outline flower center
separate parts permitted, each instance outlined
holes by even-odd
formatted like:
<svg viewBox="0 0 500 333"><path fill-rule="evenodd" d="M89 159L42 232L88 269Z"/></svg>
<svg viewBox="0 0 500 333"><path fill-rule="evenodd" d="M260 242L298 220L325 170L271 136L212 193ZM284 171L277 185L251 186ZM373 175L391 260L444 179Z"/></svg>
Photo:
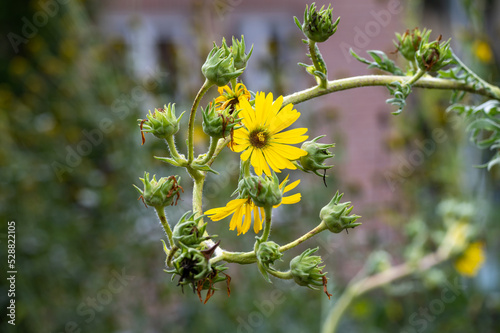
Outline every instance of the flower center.
<svg viewBox="0 0 500 333"><path fill-rule="evenodd" d="M250 136L250 141L251 145L257 148L262 148L266 145L268 140L268 136L267 132L260 130L254 130L256 131L251 132L249 138Z"/></svg>

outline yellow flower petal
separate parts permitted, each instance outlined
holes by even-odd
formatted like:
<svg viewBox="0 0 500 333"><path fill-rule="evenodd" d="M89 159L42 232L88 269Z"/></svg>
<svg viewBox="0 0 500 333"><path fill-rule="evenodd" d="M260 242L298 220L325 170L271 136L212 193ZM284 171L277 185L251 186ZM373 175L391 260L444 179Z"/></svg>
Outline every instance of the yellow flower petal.
<svg viewBox="0 0 500 333"><path fill-rule="evenodd" d="M292 190L300 183L300 179L286 186L283 192L284 193L285 193Z"/></svg>
<svg viewBox="0 0 500 333"><path fill-rule="evenodd" d="M290 196L284 197L283 196L281 204L293 204L299 202L301 199L301 194L299 193L297 193Z"/></svg>

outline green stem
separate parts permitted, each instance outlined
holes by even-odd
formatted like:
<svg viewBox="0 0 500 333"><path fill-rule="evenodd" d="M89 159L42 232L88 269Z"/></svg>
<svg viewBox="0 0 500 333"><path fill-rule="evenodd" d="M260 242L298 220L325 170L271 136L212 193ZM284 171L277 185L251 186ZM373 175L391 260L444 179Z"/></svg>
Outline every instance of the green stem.
<svg viewBox="0 0 500 333"><path fill-rule="evenodd" d="M229 136L224 139L219 139L217 145L216 149L213 155L209 161L208 160L207 165L211 166L214 161L222 150L223 149L227 146L231 139Z"/></svg>
<svg viewBox="0 0 500 333"><path fill-rule="evenodd" d="M316 51L316 42L311 40L308 40L308 48L310 56L314 66L317 71L323 72L323 68L320 64L319 58L322 57ZM322 89L326 88L327 83L327 79L320 78L320 82L318 86L318 87Z"/></svg>
<svg viewBox="0 0 500 333"><path fill-rule="evenodd" d="M293 276L290 270L284 272L276 270L270 267L269 268L265 268L268 273L278 278L283 279L292 279L293 277Z"/></svg>
<svg viewBox="0 0 500 333"><path fill-rule="evenodd" d="M172 263L171 262L174 255L179 249L178 247L174 245L171 250L170 250L166 260L166 264L168 267L172 267Z"/></svg>
<svg viewBox="0 0 500 333"><path fill-rule="evenodd" d="M204 158L200 163L202 165L206 164L213 156L218 146L218 140L211 137L210 140L210 145L209 150Z"/></svg>
<svg viewBox="0 0 500 333"><path fill-rule="evenodd" d="M188 163L192 162L194 158L194 122L196 113L201 100L203 96L213 84L209 80L205 80L204 84L202 86L196 96L194 101L190 112L190 116L188 126Z"/></svg>
<svg viewBox="0 0 500 333"><path fill-rule="evenodd" d="M416 264L407 262L390 268L375 275L369 276L357 281L352 281L347 287L343 295L338 300L331 310L322 328L322 333L334 333L336 330L345 312L354 299L367 292L385 285L397 280L408 276L417 272L423 272L449 259L449 256L443 256L441 251L437 251L420 259Z"/></svg>
<svg viewBox="0 0 500 333"><path fill-rule="evenodd" d="M322 221L319 225L304 235L294 241L291 242L285 245L280 247L280 252L284 252L300 244L306 240L323 231L327 229L327 227L324 221Z"/></svg>
<svg viewBox="0 0 500 333"><path fill-rule="evenodd" d="M167 145L168 145L171 156L175 159L176 162L185 162L184 158L181 157L178 152L175 144L174 137L172 136L170 136L166 138Z"/></svg>
<svg viewBox="0 0 500 333"><path fill-rule="evenodd" d="M404 84L409 78L405 76L381 75L365 75L330 81L327 82L327 86L324 90L317 86L285 96L282 107L290 103L297 104L311 99L320 96L339 91L362 87L375 86L384 86L396 81ZM471 84L459 82L453 80L428 77L423 77L414 83L413 87L434 89L459 90L481 95L495 99L500 100L500 87L491 86L491 89L483 88L476 88Z"/></svg>
<svg viewBox="0 0 500 333"><path fill-rule="evenodd" d="M172 232L167 220L164 207L155 207L155 209L162 225L164 230L166 233L168 238L169 246L171 249L173 246L173 239Z"/></svg>
<svg viewBox="0 0 500 333"><path fill-rule="evenodd" d="M206 172L201 172L194 170L194 172L190 175L194 178L193 197L193 201L192 205L195 218L203 214L202 205L203 188L206 174ZM203 226L204 222L202 217L198 224L199 227Z"/></svg>
<svg viewBox="0 0 500 333"><path fill-rule="evenodd" d="M254 251L248 252L237 252L223 251L221 255L213 258L209 261L212 265L220 261L225 261L229 263L247 264L251 264L257 262L256 256ZM318 226L299 238L285 245L280 247L280 252L284 252L300 244L306 240L319 233L327 229L325 222L321 222ZM268 215L266 212L266 217Z"/></svg>
<svg viewBox="0 0 500 333"><path fill-rule="evenodd" d="M492 85L485 81L481 78L474 72L468 67L452 52L452 55L454 59L462 69L472 76L473 78L479 82L485 87L488 89L492 90L492 93L496 96L493 98L500 100L500 92L497 86Z"/></svg>
<svg viewBox="0 0 500 333"><path fill-rule="evenodd" d="M268 239L270 234L272 219L272 206L266 206L265 208L264 206L265 214L265 221L264 230L262 235L260 239L260 242L266 242Z"/></svg>
<svg viewBox="0 0 500 333"><path fill-rule="evenodd" d="M417 72L410 80L405 83L406 86L411 86L421 78L426 72L423 70L419 68Z"/></svg>

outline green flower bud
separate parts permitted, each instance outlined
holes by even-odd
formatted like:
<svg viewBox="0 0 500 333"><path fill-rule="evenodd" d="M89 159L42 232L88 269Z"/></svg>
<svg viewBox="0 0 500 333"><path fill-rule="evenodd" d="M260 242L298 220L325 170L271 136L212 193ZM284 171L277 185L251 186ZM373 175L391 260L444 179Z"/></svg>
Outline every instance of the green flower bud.
<svg viewBox="0 0 500 333"><path fill-rule="evenodd" d="M320 217L325 223L329 230L334 233L340 233L342 230L355 227L361 225L361 223L355 223L356 220L362 216L355 215L355 214L348 216L352 209L351 202L338 203L343 196L343 194L339 194L338 190L332 199L329 204L322 208L320 212Z"/></svg>
<svg viewBox="0 0 500 333"><path fill-rule="evenodd" d="M445 42L440 43L441 35L440 35L437 40L429 43L421 43L419 50L415 53L415 58L420 69L429 72L434 72L439 70L443 67L450 64L454 61L450 47L450 43L451 39Z"/></svg>
<svg viewBox="0 0 500 333"><path fill-rule="evenodd" d="M231 107L229 107L224 110L216 110L215 103L210 103L210 105L206 107L206 109L202 111L203 122L202 124L204 132L215 139L224 138L230 135L234 128L243 118L236 118L238 113L242 110L238 110L231 113Z"/></svg>
<svg viewBox="0 0 500 333"><path fill-rule="evenodd" d="M267 241L259 244L259 246L256 253L257 259L261 264L268 267L275 263L273 262L282 258L283 254L279 250L280 246L276 243L272 241Z"/></svg>
<svg viewBox="0 0 500 333"><path fill-rule="evenodd" d="M225 50L225 55L231 54L233 58L234 62L234 66L237 70L241 69L245 69L247 63L253 51L253 44L249 53L245 55L245 44L244 37L242 34L241 38L241 42L236 39L232 36L232 46L228 47L224 38L222 44Z"/></svg>
<svg viewBox="0 0 500 333"><path fill-rule="evenodd" d="M427 43L431 32L431 30L425 30L421 31L417 28L416 28L410 32L408 29L403 35L396 33L396 37L398 41L393 41L397 49L403 56L406 60L413 61L415 58L415 53L419 50L421 42Z"/></svg>
<svg viewBox="0 0 500 333"><path fill-rule="evenodd" d="M314 3L313 2L309 8L306 4L306 8L304 14L304 21L302 25L301 25L299 20L295 16L294 18L297 25L303 32L308 39L317 42L323 42L325 41L336 32L340 20L339 16L335 22L333 22L331 3L326 10L323 5L318 12Z"/></svg>
<svg viewBox="0 0 500 333"><path fill-rule="evenodd" d="M145 172L144 178L140 178L144 185L144 191L135 185L134 186L140 194L145 204L156 208L160 208L172 205L177 205L177 202L180 197L180 191L184 192L183 189L179 184L180 180L179 176L162 177L157 182L154 175L152 180L149 179L149 173Z"/></svg>
<svg viewBox="0 0 500 333"><path fill-rule="evenodd" d="M280 188L279 180L274 171L272 177L265 176L263 177L253 176L245 177L241 179L238 185L238 191L241 198L250 196L256 206L263 207L275 206L281 203L282 197L282 191ZM286 186L282 186L283 190Z"/></svg>
<svg viewBox="0 0 500 333"><path fill-rule="evenodd" d="M203 279L211 273L212 271L209 259L201 250L189 247L181 247L181 251L172 262L173 266L173 270L164 270L168 273L172 274L172 281L176 274L180 276L178 285L192 284L194 286L198 280Z"/></svg>
<svg viewBox="0 0 500 333"><path fill-rule="evenodd" d="M317 289L312 286L324 286L324 276L327 274L322 272L322 269L326 266L319 266L322 264L322 260L320 256L310 256L319 249L317 248L313 249L308 249L301 254L301 255L294 258L290 261L290 270L294 280L298 285L302 286L306 286L312 289Z"/></svg>
<svg viewBox="0 0 500 333"><path fill-rule="evenodd" d="M324 165L323 162L327 159L335 156L329 152L327 148L335 147L335 144L327 144L317 143L317 141L326 135L322 135L310 141L307 141L302 144L301 149L307 152L308 154L300 158L300 162L303 170L307 172L311 171L319 176L323 176L317 172L320 170L324 170L332 168L333 166Z"/></svg>
<svg viewBox="0 0 500 333"><path fill-rule="evenodd" d="M234 65L234 61L232 53L228 52L224 47L218 47L214 42L214 46L209 54L202 68L202 72L206 79L212 83L220 87L227 85L231 80L237 77L243 73L243 69L236 69ZM225 44L225 41L222 43Z"/></svg>
<svg viewBox="0 0 500 333"><path fill-rule="evenodd" d="M149 112L146 120L140 120L139 118L141 130L144 133L151 133L158 138L165 139L171 136L176 134L179 130L179 123L185 111L177 119L175 113L175 103L159 109L155 109L154 113ZM144 144L144 137L143 142Z"/></svg>
<svg viewBox="0 0 500 333"><path fill-rule="evenodd" d="M202 242L210 238L207 236L203 236L207 225L206 222L202 227L198 228L198 223L202 216L195 218L195 214L189 215L190 211L188 211L181 217L179 221L176 225L173 230L173 241L175 246L179 247L183 246L188 247L196 247Z"/></svg>

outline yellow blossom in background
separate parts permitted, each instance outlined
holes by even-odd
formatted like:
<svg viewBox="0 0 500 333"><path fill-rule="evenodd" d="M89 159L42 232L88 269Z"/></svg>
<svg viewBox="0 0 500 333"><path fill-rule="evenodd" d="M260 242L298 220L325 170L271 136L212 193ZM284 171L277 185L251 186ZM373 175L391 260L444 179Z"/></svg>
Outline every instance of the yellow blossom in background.
<svg viewBox="0 0 500 333"><path fill-rule="evenodd" d="M282 95L274 102L272 92L266 96L264 92L256 94L255 103L255 107L252 107L248 101L244 100L240 102L241 111L238 116L243 118L242 123L244 126L234 131L234 139L230 149L236 152L242 152L241 158L244 162L250 158L250 162L254 169L256 174L260 176L263 171L266 175L271 176L271 169L279 173L283 169L296 169L296 166L291 162L308 154L304 150L290 145L300 143L306 140L308 136L302 135L307 132L307 128L299 128L281 132L291 125L300 117L300 113L293 109L293 104L288 104L282 109L283 99Z"/></svg>
<svg viewBox="0 0 500 333"><path fill-rule="evenodd" d="M491 62L493 58L493 53L490 46L487 42L480 40L476 40L474 43L472 48L475 55L481 62L486 63L491 63Z"/></svg>
<svg viewBox="0 0 500 333"><path fill-rule="evenodd" d="M483 263L484 263L485 257L484 247L482 242L475 242L470 244L462 255L455 261L454 265L457 271L461 274L465 276L470 277L476 276Z"/></svg>
<svg viewBox="0 0 500 333"><path fill-rule="evenodd" d="M246 233L250 228L253 214L253 230L257 235L262 228L262 224L265 219L265 213L264 208L256 206L250 198L239 198L230 201L225 207L215 208L206 211L205 214L213 221L218 221L232 214L234 214L230 222L230 230L237 229L238 235ZM293 204L299 202L301 199L301 193L297 193L287 197L283 197L281 203L274 206L275 208L283 204ZM284 181L280 184L280 188L283 194L295 188L300 183L300 179L286 186L285 185L288 178L288 174Z"/></svg>
<svg viewBox="0 0 500 333"><path fill-rule="evenodd" d="M231 107L230 114L239 109L239 105L242 100L250 101L251 96L245 85L238 83L235 87L234 91L230 89L228 85L217 88L220 96L215 99L216 109L219 110L224 110L229 107Z"/></svg>

